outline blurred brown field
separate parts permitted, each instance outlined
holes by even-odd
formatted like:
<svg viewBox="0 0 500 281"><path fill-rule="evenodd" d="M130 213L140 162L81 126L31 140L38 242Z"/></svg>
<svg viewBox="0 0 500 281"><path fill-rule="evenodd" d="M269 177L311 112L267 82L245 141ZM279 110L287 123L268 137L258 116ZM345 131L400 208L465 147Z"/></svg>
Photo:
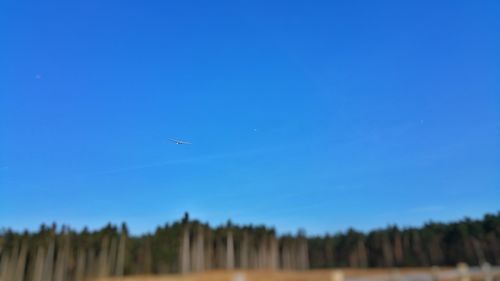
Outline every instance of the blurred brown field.
<svg viewBox="0 0 500 281"><path fill-rule="evenodd" d="M178 274L153 276L134 276L119 278L114 278L98 279L94 281L182 281L233 281L235 276L240 273L245 276L245 281L330 281L334 270L320 270L298 271L253 271L249 270L245 271L212 271L201 273L195 273L182 275ZM355 277L364 277L382 275L389 275L394 269L341 269L346 278ZM401 274L414 273L429 273L431 268L397 268ZM453 268L441 268L444 270Z"/></svg>

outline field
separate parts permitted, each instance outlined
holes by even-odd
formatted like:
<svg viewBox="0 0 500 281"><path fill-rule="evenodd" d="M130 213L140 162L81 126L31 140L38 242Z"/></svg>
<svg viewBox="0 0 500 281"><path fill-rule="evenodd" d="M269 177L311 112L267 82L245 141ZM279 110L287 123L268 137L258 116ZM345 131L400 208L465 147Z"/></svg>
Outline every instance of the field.
<svg viewBox="0 0 500 281"><path fill-rule="evenodd" d="M311 270L309 271L295 272L277 271L279 272L265 271L215 271L182 275L146 276L137 276L121 278L115 278L101 279L97 281L327 281L334 280L333 276L334 270ZM406 268L397 270L379 269L362 270L356 269L347 269L341 270L344 276L346 281L357 281L374 279L379 280L431 280L431 268ZM452 268L442 268L442 273L452 273L456 271ZM451 280L459 278L444 278L446 274L439 278L442 280ZM472 280L478 280L483 278L472 278Z"/></svg>

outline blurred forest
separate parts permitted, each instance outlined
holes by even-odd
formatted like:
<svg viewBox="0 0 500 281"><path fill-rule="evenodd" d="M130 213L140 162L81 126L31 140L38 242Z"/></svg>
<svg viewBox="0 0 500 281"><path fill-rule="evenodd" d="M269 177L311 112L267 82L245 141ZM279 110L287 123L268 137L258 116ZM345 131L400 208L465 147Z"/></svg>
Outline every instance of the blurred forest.
<svg viewBox="0 0 500 281"><path fill-rule="evenodd" d="M229 222L225 225L216 227L189 218L188 213L179 221L159 227L153 233L136 236L130 235L126 223L119 227L110 224L99 230L84 229L79 233L66 226L42 225L37 232L25 232L19 233L4 228L0 233L0 280L22 281L26 280L41 281L46 280L63 281L72 280L79 281L93 277L119 276L138 274L153 274L197 272L214 269L236 269L303 270L314 268L353 267L388 267L446 265L455 265L460 262L476 265L486 262L500 265L500 212L486 215L480 220L466 219L450 223L430 222L419 228L400 228L393 226L365 233L352 229L332 235L307 236L303 230L295 234L277 235L275 230L261 225L238 226Z"/></svg>

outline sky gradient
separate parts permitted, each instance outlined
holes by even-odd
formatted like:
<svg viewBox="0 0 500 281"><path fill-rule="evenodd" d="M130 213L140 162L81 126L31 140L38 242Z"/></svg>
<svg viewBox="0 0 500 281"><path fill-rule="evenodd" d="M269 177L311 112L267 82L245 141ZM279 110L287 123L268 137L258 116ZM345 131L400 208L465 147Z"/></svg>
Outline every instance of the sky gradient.
<svg viewBox="0 0 500 281"><path fill-rule="evenodd" d="M350 227L365 230L392 225L419 225L430 219L446 221L500 210L500 1L88 1L21 1L5 0L0 3L0 175L0 227L36 229L40 223L55 221L77 227L98 227L108 222L127 221L133 233L151 231L158 225L181 217L188 210L191 216L217 225L230 219L237 223L264 223L286 233L302 227L312 234L344 230ZM176 145L166 140L170 137L191 141L192 145Z"/></svg>

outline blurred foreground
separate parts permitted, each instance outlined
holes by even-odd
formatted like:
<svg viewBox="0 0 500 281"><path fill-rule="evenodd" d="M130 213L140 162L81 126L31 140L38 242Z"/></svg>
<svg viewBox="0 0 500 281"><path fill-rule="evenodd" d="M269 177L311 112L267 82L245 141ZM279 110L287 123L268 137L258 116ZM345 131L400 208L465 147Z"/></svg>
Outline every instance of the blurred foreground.
<svg viewBox="0 0 500 281"><path fill-rule="evenodd" d="M469 268L460 266L456 268L415 268L393 269L353 269L331 270L314 270L297 272L287 271L213 271L202 273L185 274L185 275L178 274L155 276L136 276L117 278L110 278L98 279L95 281L205 281L367 281L371 280L378 281L491 281L500 280L500 267L493 267L483 266L483 268L473 267Z"/></svg>

